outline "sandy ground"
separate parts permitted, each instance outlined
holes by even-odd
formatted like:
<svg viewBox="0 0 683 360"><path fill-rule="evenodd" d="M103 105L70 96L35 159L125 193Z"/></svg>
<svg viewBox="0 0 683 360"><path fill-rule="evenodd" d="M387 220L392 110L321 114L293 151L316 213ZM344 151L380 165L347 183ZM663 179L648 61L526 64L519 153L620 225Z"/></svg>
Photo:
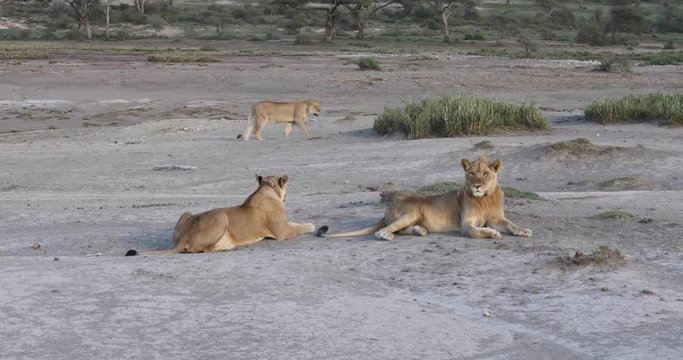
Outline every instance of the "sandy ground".
<svg viewBox="0 0 683 360"><path fill-rule="evenodd" d="M595 73L588 62L495 59L463 56L380 56L384 72L360 72L337 54L286 57L228 57L207 66L148 64L143 55L81 55L0 65L0 219L0 359L122 359L212 358L247 359L564 359L677 359L683 351L683 156L683 130L644 125L606 127L584 122L581 111L592 99L658 91L680 92L683 66L636 67L633 74ZM122 257L126 250L170 249L172 228L180 213L239 204L255 187L254 174L288 174L291 179L286 206L291 221L330 225L334 232L373 224L385 210L378 193L383 190L461 179L460 158L474 159L481 151L472 147L485 139L495 145L485 154L504 161L501 184L538 193L547 200L508 199L507 215L520 226L534 229L532 238L503 237L500 241L469 239L456 234L431 234L423 238L402 236L390 243L367 237L332 240L308 235L284 242L269 241L223 253L150 257ZM376 137L371 129L374 116L385 108L421 98L449 94L474 94L518 101L533 101L547 111L552 129L541 134L470 138L412 140ZM318 97L323 105L323 116L308 126L313 138L305 140L296 128L288 141L282 138L283 126L268 125L263 142L236 140L251 102L263 99L281 100ZM604 244L623 252L626 261L617 265L577 266L565 260L578 250L588 253ZM549 143L581 137L589 138L599 150L579 155L546 153ZM599 183L621 177L640 177L638 188L606 188ZM613 210L629 211L635 218L620 221L598 219L594 215ZM155 166L186 165L193 170L155 171Z"/></svg>

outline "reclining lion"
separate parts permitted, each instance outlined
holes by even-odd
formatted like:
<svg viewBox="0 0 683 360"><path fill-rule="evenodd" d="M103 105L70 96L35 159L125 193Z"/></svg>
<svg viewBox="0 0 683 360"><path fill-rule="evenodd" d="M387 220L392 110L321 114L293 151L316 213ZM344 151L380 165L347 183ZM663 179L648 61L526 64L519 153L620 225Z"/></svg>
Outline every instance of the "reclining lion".
<svg viewBox="0 0 683 360"><path fill-rule="evenodd" d="M253 244L267 238L273 238L277 240L285 240L301 234L313 232L315 228L314 224L307 223L301 224L287 221L284 206L288 176L284 175L280 177L271 176L265 177L257 176L259 188L247 198L242 205L232 207L215 209L195 215L188 212L181 215L174 229L173 237L175 244L174 249L138 253L142 255L167 255L181 253L190 253L211 252L229 250L235 247ZM125 256L139 255L136 250L129 250Z"/></svg>
<svg viewBox="0 0 683 360"><path fill-rule="evenodd" d="M394 233L423 236L430 232L441 232L460 231L464 235L476 238L486 238L501 239L501 232L527 237L532 235L532 231L519 227L506 218L503 210L504 194L496 178L502 164L501 159L490 163L481 155L478 160L471 162L463 158L461 163L465 173L465 180L460 190L428 197L413 196L400 200L390 208L376 225L355 231L327 235L328 227L323 225L317 232L317 236L326 237L345 237L369 234L374 232L376 237L383 240L394 240Z"/></svg>
<svg viewBox="0 0 683 360"><path fill-rule="evenodd" d="M305 101L299 100L288 102L280 102L262 101L254 104L248 118L248 124L243 134L236 136L243 139L248 142L252 131L258 140L262 140L261 132L266 123L269 119L276 123L287 123L283 137L287 138L294 124L296 124L305 137L309 137L308 131L305 125L305 121L309 113L316 117L320 116L321 110L320 103L316 100L310 99Z"/></svg>

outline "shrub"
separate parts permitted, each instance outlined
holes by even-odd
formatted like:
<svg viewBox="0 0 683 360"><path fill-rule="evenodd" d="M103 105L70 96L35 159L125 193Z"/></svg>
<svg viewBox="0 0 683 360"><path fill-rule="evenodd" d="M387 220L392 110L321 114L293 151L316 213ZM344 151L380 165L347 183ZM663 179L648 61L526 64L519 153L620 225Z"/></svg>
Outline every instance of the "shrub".
<svg viewBox="0 0 683 360"><path fill-rule="evenodd" d="M624 123L651 122L661 125L683 126L683 94L673 94L669 95L660 93L656 93L645 96L628 96L621 99L614 100L610 99L593 101L585 110L585 116L588 121L595 121L603 124Z"/></svg>
<svg viewBox="0 0 683 360"><path fill-rule="evenodd" d="M407 135L414 139L430 137L446 137L480 135L486 135L505 130L538 130L547 128L547 123L544 116L536 106L528 104L518 105L503 101L476 97L451 96L409 103L404 108L392 108L386 107L384 111L374 122L374 130L381 135L399 132Z"/></svg>
<svg viewBox="0 0 683 360"><path fill-rule="evenodd" d="M595 67L594 71L609 72L632 72L631 63L627 58L619 57L606 57L601 60L600 64Z"/></svg>
<svg viewBox="0 0 683 360"><path fill-rule="evenodd" d="M375 58L367 57L361 57L354 60L352 62L358 66L360 70L381 70L380 64L379 63Z"/></svg>
<svg viewBox="0 0 683 360"><path fill-rule="evenodd" d="M663 48L667 50L673 50L674 48L674 44L673 40L669 39L670 40L666 40L663 44Z"/></svg>
<svg viewBox="0 0 683 360"><path fill-rule="evenodd" d="M469 32L465 33L463 38L464 40L473 41L481 41L485 40L485 36L481 33L478 30L477 32L471 33Z"/></svg>

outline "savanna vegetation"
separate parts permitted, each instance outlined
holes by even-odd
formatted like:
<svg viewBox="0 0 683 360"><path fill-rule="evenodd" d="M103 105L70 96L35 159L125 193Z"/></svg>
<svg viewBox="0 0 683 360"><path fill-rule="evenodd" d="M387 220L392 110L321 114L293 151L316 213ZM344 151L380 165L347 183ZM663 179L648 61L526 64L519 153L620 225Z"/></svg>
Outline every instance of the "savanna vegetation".
<svg viewBox="0 0 683 360"><path fill-rule="evenodd" d="M374 130L381 135L399 133L407 135L413 139L418 139L430 137L447 137L481 135L487 135L506 131L525 130L525 131L547 129L546 119L538 107L532 104L516 104L504 101L478 97L449 96L409 103L403 107L397 108L386 107L383 113L374 121Z"/></svg>
<svg viewBox="0 0 683 360"><path fill-rule="evenodd" d="M611 99L597 100L590 104L585 110L586 119L604 124L649 122L661 125L678 126L683 126L683 94L672 94L655 93L644 96L640 96L630 95L620 99Z"/></svg>
<svg viewBox="0 0 683 360"><path fill-rule="evenodd" d="M161 37L201 39L239 39L256 42L284 40L299 44L337 43L355 49L371 48L398 42L444 47L456 44L485 43L482 52L510 51L499 55L530 57L566 57L574 54L549 54L539 45L546 41L557 41L594 46L619 45L633 50L644 42L657 44L669 54L652 59L652 63L681 62L683 55L679 50L683 36L683 4L677 0L640 1L636 0L578 0L563 2L556 0L324 0L246 0L224 1L202 0L126 0L114 2L110 0L0 0L0 16L9 20L4 28L0 28L0 39L21 40L30 39L65 40L94 39L122 40ZM518 50L497 50L498 44L513 43Z"/></svg>

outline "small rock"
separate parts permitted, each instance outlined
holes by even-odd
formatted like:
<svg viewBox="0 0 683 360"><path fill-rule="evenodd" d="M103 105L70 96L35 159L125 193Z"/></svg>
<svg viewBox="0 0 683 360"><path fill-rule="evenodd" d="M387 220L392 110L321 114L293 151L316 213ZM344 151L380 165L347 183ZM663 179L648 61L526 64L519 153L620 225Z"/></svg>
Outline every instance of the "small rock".
<svg viewBox="0 0 683 360"><path fill-rule="evenodd" d="M604 292L608 291L608 288L606 287L602 287L600 290Z"/></svg>
<svg viewBox="0 0 683 360"><path fill-rule="evenodd" d="M646 295L654 295L655 293L654 291L646 289L645 289L641 291L641 294Z"/></svg>
<svg viewBox="0 0 683 360"><path fill-rule="evenodd" d="M30 247L34 249L39 249L41 248L41 244L37 242L36 242Z"/></svg>
<svg viewBox="0 0 683 360"><path fill-rule="evenodd" d="M483 312L483 316L487 317L491 317L491 315L489 311L488 310L484 310Z"/></svg>
<svg viewBox="0 0 683 360"><path fill-rule="evenodd" d="M52 260L56 261L60 261L61 260L57 257L56 257Z"/></svg>

